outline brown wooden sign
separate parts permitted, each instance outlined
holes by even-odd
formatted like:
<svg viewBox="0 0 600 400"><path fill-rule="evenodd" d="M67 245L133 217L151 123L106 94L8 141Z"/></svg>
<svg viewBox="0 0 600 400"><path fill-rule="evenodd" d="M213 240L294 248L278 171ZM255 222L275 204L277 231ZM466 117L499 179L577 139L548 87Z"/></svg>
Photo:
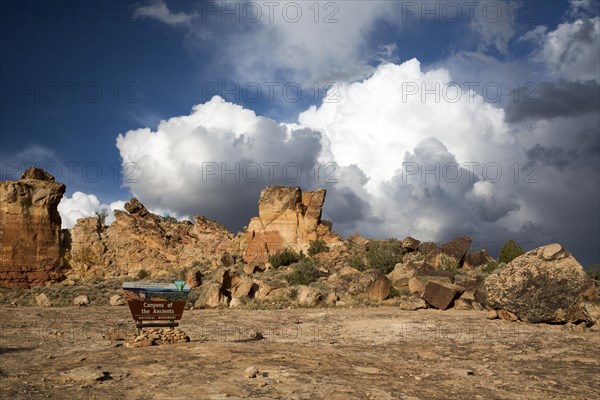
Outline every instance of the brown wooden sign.
<svg viewBox="0 0 600 400"><path fill-rule="evenodd" d="M178 281L168 284L162 283L136 282L123 282L124 297L127 301L133 318L136 322L149 321L172 321L181 319L186 304L190 289L191 288L182 281Z"/></svg>
<svg viewBox="0 0 600 400"><path fill-rule="evenodd" d="M166 320L180 320L182 316L185 307L186 301L174 301L170 302L164 301L132 301L127 301L134 320L139 321Z"/></svg>

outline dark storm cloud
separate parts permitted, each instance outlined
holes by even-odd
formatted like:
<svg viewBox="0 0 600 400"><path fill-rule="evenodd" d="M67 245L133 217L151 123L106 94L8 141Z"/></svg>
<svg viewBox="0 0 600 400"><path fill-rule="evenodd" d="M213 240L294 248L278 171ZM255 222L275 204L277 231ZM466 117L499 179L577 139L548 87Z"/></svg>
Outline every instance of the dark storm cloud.
<svg viewBox="0 0 600 400"><path fill-rule="evenodd" d="M545 147L538 143L526 152L529 159L534 162L538 162L544 165L551 166L562 170L574 162L578 155L576 150L566 150L562 148L554 146L550 147Z"/></svg>
<svg viewBox="0 0 600 400"><path fill-rule="evenodd" d="M557 83L543 82L537 85L521 89L518 97L521 101L509 102L505 109L507 122L515 123L528 119L535 119L539 118L550 119L561 117L570 117L597 112L600 107L600 85L594 81L580 82L562 82Z"/></svg>

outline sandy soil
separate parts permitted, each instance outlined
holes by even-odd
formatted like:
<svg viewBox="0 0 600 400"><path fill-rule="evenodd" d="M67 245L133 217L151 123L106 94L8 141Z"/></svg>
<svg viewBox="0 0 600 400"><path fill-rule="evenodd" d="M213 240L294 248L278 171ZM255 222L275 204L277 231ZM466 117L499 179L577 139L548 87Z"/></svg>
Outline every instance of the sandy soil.
<svg viewBox="0 0 600 400"><path fill-rule="evenodd" d="M565 326L535 325L485 319L485 312L423 310L410 313L393 308L254 310L185 310L181 327L192 339L189 343L138 348L132 349L110 339L109 331L136 333L127 307L106 307L74 308L0 307L0 399L240 399L542 399L600 399L600 332L570 332ZM245 369L252 366L259 369L258 377L245 377ZM253 339L259 331L264 339Z"/></svg>

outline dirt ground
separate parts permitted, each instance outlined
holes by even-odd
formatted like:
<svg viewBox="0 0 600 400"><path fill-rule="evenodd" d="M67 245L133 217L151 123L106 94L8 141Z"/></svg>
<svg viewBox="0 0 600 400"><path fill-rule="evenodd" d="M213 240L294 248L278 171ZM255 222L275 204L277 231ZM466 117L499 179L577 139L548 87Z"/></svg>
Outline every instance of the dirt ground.
<svg viewBox="0 0 600 400"><path fill-rule="evenodd" d="M537 325L486 319L486 312L421 310L414 313L393 308L253 310L186 310L180 327L192 338L188 343L137 348L127 348L109 338L109 331L136 333L127 307L101 306L76 308L0 307L0 399L240 399L562 399L600 399L600 332L574 332L565 326ZM259 370L257 377L246 378L245 369L254 366Z"/></svg>

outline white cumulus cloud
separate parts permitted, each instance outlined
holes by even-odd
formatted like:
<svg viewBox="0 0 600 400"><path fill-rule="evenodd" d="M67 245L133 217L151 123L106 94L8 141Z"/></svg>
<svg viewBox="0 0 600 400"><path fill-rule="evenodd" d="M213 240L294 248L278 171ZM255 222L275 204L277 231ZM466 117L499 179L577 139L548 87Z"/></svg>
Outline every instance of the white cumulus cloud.
<svg viewBox="0 0 600 400"><path fill-rule="evenodd" d="M134 18L148 18L157 20L165 23L169 25L179 25L181 24L186 25L190 23L194 16L194 14L178 13L174 13L170 11L164 1L160 0L154 0L149 3L135 9L133 15Z"/></svg>
<svg viewBox="0 0 600 400"><path fill-rule="evenodd" d="M62 228L70 228L74 226L78 219L95 216L97 212L107 212L106 224L110 225L114 220L114 210L123 210L125 201L116 201L109 204L101 203L99 199L93 194L88 194L76 191L71 197L65 196L58 205L58 210L62 220Z"/></svg>
<svg viewBox="0 0 600 400"><path fill-rule="evenodd" d="M576 250L579 225L589 235L595 232L589 216L597 187L575 177L597 173L596 150L589 148L590 157L572 160L568 157L579 154L577 143L592 143L591 129L598 124L590 116L585 128L567 137L563 133L572 120L559 117L551 125L541 120L529 125L507 123L503 108L489 103L481 96L453 85L451 72L441 67L423 71L417 59L398 64L380 65L373 75L361 82L339 84L332 102L310 107L299 115L297 124L278 123L216 96L207 103L194 106L189 115L177 116L161 122L155 131L147 128L128 131L117 138L117 145L124 164L134 163L139 167L138 181L127 183L133 194L149 208L178 216L200 214L216 219L235 231L242 228L256 212L259 193L265 186L278 184L299 186L308 191L322 185L329 189L323 217L333 220L335 230L345 235L356 232L373 237L400 237L410 235L426 240L443 241L462 234L472 235L483 245L491 242L497 247L512 237L531 247L556 239L557 231L567 235L562 242ZM582 192L589 195L575 211L565 209ZM551 195L560 187L562 195ZM567 150L557 150L557 143Z"/></svg>
<svg viewBox="0 0 600 400"><path fill-rule="evenodd" d="M599 66L600 56L600 18L596 17L592 19L578 19L574 21L559 24L555 30L549 31L544 27L538 27L525 35L523 39L534 41L538 47L534 53L534 58L544 65L551 79L583 82L593 80L600 83L600 70Z"/></svg>
<svg viewBox="0 0 600 400"><path fill-rule="evenodd" d="M270 119L258 116L254 112L215 96L211 101L194 107L190 115L175 117L160 123L155 132L147 128L130 131L117 137L117 145L124 163L135 163L140 170L136 181L128 184L133 194L150 209L158 209L175 216L202 214L239 229L256 211L256 202L262 188L269 185L282 184L310 187L315 185L315 164L322 147L320 133L300 126L279 124Z"/></svg>

